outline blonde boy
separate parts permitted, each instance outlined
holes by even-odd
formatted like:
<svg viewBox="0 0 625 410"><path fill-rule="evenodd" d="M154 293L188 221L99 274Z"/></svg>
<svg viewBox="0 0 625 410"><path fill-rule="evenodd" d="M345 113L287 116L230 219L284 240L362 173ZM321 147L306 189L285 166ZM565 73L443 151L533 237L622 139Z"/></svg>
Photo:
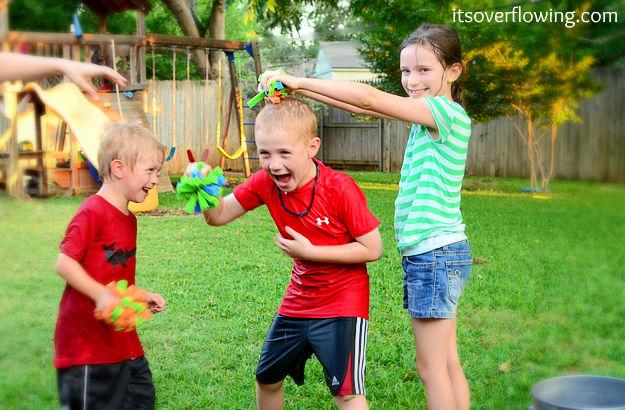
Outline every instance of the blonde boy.
<svg viewBox="0 0 625 410"><path fill-rule="evenodd" d="M291 281L265 340L256 372L257 386L257 404L260 409L281 409L284 401L282 383L289 374L298 385L304 382L304 364L314 353L323 366L327 386L339 408L367 408L364 385L366 345L369 303L369 281L365 263L379 259L383 250L377 220L367 208L365 196L349 176L333 170L314 158L321 142L316 135L316 117L308 105L300 100L288 99L277 105L269 104L256 117L255 132L261 170L252 175L246 182L236 187L233 193L220 200L219 206L203 213L207 223L215 226L224 224L261 205L266 205L279 231L274 241L281 251L293 258Z"/></svg>
<svg viewBox="0 0 625 410"><path fill-rule="evenodd" d="M95 308L103 309L117 298L104 286L112 281L127 280L129 284L135 284L136 246L137 225L135 216L128 210L128 201L142 202L147 196L149 190L157 183L164 156L163 148L152 136L148 130L135 125L121 124L107 128L99 146L98 159L103 184L97 194L87 198L79 208L67 228L56 264L56 271L67 283L61 300L54 339L55 349L54 365L57 369L58 390L62 408L154 409L155 396L151 373L136 331L118 332L104 323L95 319L93 313ZM165 307L165 301L158 293L148 293L147 298L152 312L161 312Z"/></svg>

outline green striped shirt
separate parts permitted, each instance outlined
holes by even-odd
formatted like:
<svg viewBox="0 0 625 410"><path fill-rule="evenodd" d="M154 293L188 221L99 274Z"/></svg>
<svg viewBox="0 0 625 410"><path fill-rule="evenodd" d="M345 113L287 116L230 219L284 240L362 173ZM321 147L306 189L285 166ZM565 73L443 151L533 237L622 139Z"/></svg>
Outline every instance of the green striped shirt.
<svg viewBox="0 0 625 410"><path fill-rule="evenodd" d="M445 97L440 96L425 99L431 111L438 129L438 140L433 140L427 127L415 124L412 125L404 156L399 185L399 191L395 204L395 233L398 249L401 253L406 247L413 247L423 240L440 235L463 232L465 227L460 210L461 199L460 194L465 168L469 139L471 131L471 120L461 106Z"/></svg>

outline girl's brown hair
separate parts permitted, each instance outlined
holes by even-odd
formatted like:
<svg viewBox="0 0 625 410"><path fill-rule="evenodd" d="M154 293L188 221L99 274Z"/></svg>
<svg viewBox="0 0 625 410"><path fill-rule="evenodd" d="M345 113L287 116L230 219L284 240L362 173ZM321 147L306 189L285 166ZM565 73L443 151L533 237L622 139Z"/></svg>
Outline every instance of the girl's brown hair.
<svg viewBox="0 0 625 410"><path fill-rule="evenodd" d="M416 30L404 39L399 48L400 53L405 48L414 44L425 44L431 47L432 51L442 65L445 69L454 64L460 64L464 70L460 41L456 30L449 26L429 23L424 23ZM453 100L458 103L462 103L462 87L458 80L451 84L451 91Z"/></svg>

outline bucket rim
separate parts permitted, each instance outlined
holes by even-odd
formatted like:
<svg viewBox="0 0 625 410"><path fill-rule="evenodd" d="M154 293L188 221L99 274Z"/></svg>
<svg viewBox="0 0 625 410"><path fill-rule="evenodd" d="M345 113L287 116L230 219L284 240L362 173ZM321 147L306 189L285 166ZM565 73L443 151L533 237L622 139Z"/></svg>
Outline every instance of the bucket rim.
<svg viewBox="0 0 625 410"><path fill-rule="evenodd" d="M551 377L540 381L534 384L531 390L532 401L539 400L546 405L557 406L565 410L572 410L593 409L590 407L576 407L564 406L550 400L536 397L536 390L542 386L557 380L569 379L582 379L607 380L625 383L625 378L610 376L586 374L582 374L578 375L568 375ZM623 406L617 407L605 407L604 410L617 409L621 409Z"/></svg>

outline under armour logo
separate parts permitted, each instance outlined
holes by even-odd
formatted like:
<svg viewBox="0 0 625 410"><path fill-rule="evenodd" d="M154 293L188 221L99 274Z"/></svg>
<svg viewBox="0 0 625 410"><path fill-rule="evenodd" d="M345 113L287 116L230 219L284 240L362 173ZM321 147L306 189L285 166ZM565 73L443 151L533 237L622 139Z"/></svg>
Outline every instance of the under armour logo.
<svg viewBox="0 0 625 410"><path fill-rule="evenodd" d="M323 218L325 219L320 218L316 218L316 221L317 225L321 226L323 222L324 223L329 226L329 221L328 217Z"/></svg>
<svg viewBox="0 0 625 410"><path fill-rule="evenodd" d="M332 381L332 386L335 386L340 384L336 377L334 375Z"/></svg>

